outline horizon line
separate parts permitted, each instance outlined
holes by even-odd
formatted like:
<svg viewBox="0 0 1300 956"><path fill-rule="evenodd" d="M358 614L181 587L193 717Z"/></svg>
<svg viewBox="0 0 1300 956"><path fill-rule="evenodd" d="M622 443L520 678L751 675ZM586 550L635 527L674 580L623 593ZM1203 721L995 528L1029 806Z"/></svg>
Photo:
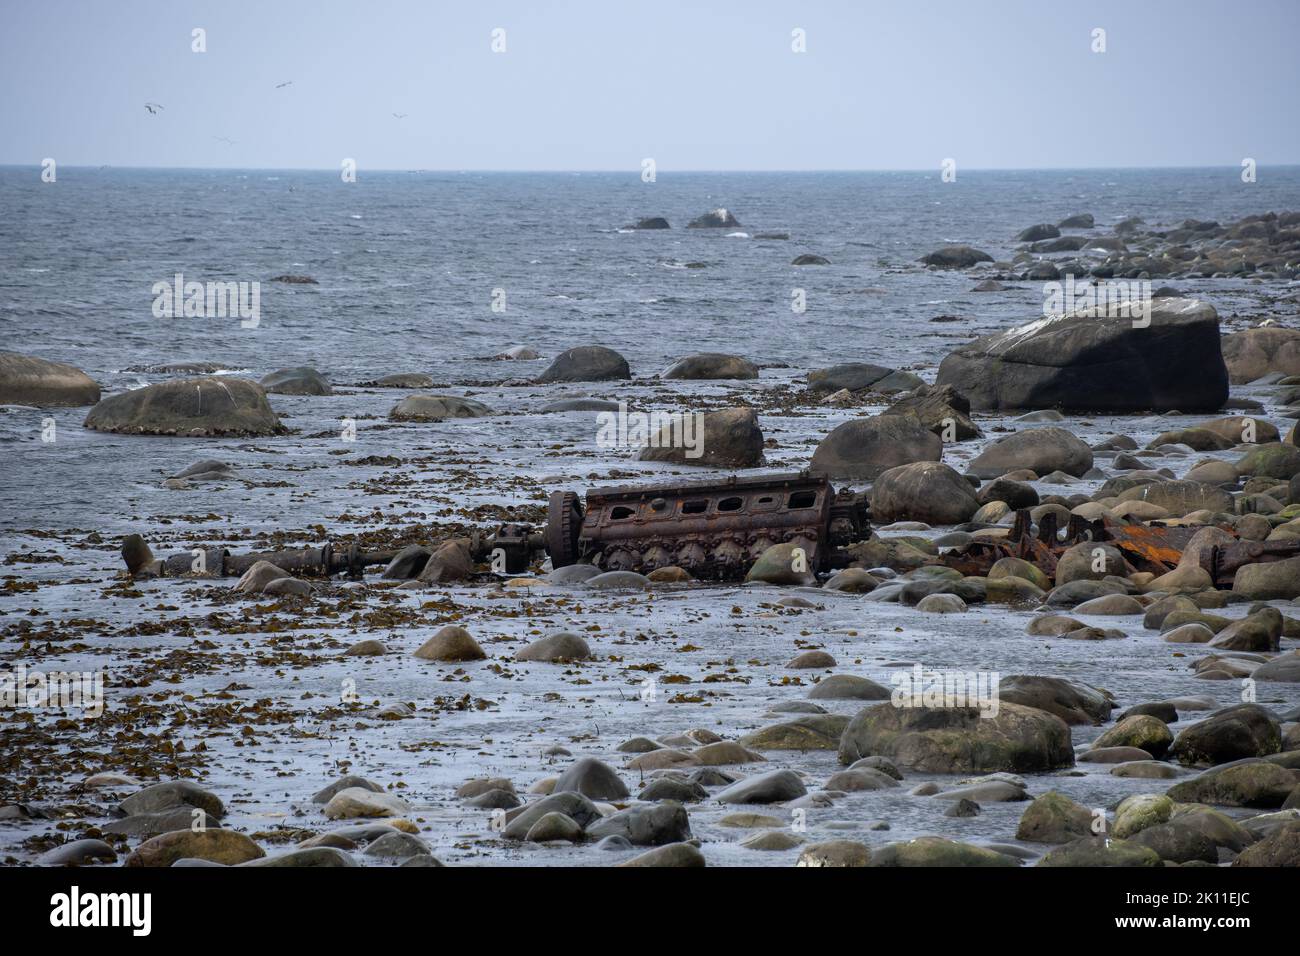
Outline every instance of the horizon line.
<svg viewBox="0 0 1300 956"><path fill-rule="evenodd" d="M597 168L541 168L397 167L369 167L358 164L356 172L390 173L523 174L576 175L622 173L640 178L640 169L635 167ZM1202 170L1239 170L1241 164L1187 164L1181 165L1108 166L1049 166L1033 167L957 166L958 173L968 172L1112 172ZM85 170L164 171L259 172L338 173L339 167L161 165L68 164L59 163L60 168ZM742 169L687 169L657 170L657 175L744 174L863 173L904 173L935 174L943 171L938 167L865 167L859 168L825 167L821 168ZM0 163L0 169L42 169L43 161L18 163ZM1287 163L1260 165L1261 169L1300 169L1300 161Z"/></svg>

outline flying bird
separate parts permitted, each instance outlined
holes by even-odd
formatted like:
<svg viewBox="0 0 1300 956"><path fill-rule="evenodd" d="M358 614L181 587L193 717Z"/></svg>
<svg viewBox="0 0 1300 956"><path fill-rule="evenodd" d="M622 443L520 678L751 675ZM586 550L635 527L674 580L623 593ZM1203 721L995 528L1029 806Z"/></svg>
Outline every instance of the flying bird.
<svg viewBox="0 0 1300 956"><path fill-rule="evenodd" d="M162 110L165 108L160 104L152 102L147 102L144 106L151 115L156 115L158 111Z"/></svg>
<svg viewBox="0 0 1300 956"><path fill-rule="evenodd" d="M225 143L229 145L234 145L238 142L234 140L227 137L219 136L214 135L214 139L221 142Z"/></svg>
<svg viewBox="0 0 1300 956"><path fill-rule="evenodd" d="M399 120L405 118L410 114L404 113L399 113L395 112L391 114Z"/></svg>
<svg viewBox="0 0 1300 956"><path fill-rule="evenodd" d="M275 88L278 89L286 87L292 85L293 81L291 80L277 84Z"/></svg>

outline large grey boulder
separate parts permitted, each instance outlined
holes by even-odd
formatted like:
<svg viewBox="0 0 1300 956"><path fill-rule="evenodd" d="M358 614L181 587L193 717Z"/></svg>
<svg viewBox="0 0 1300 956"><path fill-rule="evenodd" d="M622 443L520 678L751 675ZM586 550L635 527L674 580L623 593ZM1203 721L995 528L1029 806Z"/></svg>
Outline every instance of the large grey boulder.
<svg viewBox="0 0 1300 956"><path fill-rule="evenodd" d="M661 377L665 379L699 380L730 379L748 380L758 378L758 369L753 363L739 356L721 353L698 353L677 360L662 373Z"/></svg>
<svg viewBox="0 0 1300 956"><path fill-rule="evenodd" d="M969 416L970 402L951 386L930 386L924 384L911 391L903 394L882 414L914 416L927 428L945 441L958 442L980 437L982 433Z"/></svg>
<svg viewBox="0 0 1300 956"><path fill-rule="evenodd" d="M329 383L319 371L306 365L281 369L264 376L259 383L269 393L292 395L306 395L321 396L333 394Z"/></svg>
<svg viewBox="0 0 1300 956"><path fill-rule="evenodd" d="M966 269L982 262L994 262L992 255L967 245L948 245L922 257L921 261L927 265L942 269Z"/></svg>
<svg viewBox="0 0 1300 956"><path fill-rule="evenodd" d="M625 358L613 350L600 346L583 346L570 349L560 354L536 380L540 384L558 382L602 381L631 378L630 369Z"/></svg>
<svg viewBox="0 0 1300 956"><path fill-rule="evenodd" d="M942 455L943 443L939 437L912 415L883 415L870 418L855 418L838 425L819 444L811 460L810 469L814 474L825 475L833 479L873 479L889 469L920 461L938 461Z"/></svg>
<svg viewBox="0 0 1300 956"><path fill-rule="evenodd" d="M740 468L755 467L763 463L764 438L754 410L745 406L704 412L695 417L688 416L664 426L639 453L638 460L665 462L706 467Z"/></svg>
<svg viewBox="0 0 1300 956"><path fill-rule="evenodd" d="M0 404L16 404L40 407L93 405L100 400L100 387L84 372L71 365L46 360L9 351L0 350Z"/></svg>
<svg viewBox="0 0 1300 956"><path fill-rule="evenodd" d="M1098 725L1109 719L1114 703L1110 696L1095 687L1062 678L1037 675L1008 675L1000 678L999 695L1001 701L1024 705L1052 713L1073 725Z"/></svg>
<svg viewBox="0 0 1300 956"><path fill-rule="evenodd" d="M974 488L955 470L939 462L918 462L886 470L877 478L871 490L871 513L875 521L917 520L933 524L954 524L966 521L980 508Z"/></svg>
<svg viewBox="0 0 1300 956"><path fill-rule="evenodd" d="M721 207L712 210L688 222L687 228L732 228L741 226L738 220L726 209Z"/></svg>
<svg viewBox="0 0 1300 956"><path fill-rule="evenodd" d="M1101 307L1041 319L977 340L949 354L941 363L935 384L951 384L969 398L973 409L1057 408L1068 411L1125 413L1152 410L1210 411L1220 409L1228 396L1228 374L1221 351L1217 311L1207 303L1185 298L1152 299L1149 316L1110 315Z"/></svg>
<svg viewBox="0 0 1300 956"><path fill-rule="evenodd" d="M1245 384L1271 373L1280 373L1288 376L1300 374L1300 330L1275 326L1244 330L1223 336L1221 348L1232 384Z"/></svg>
<svg viewBox="0 0 1300 956"><path fill-rule="evenodd" d="M1059 426L1025 428L993 443L970 463L970 472L981 478L995 478L1012 471L1028 469L1042 475L1058 470L1079 478L1093 467L1092 449L1070 431Z"/></svg>
<svg viewBox="0 0 1300 956"><path fill-rule="evenodd" d="M486 405L475 400L452 395L438 395L421 393L407 396L393 406L389 413L389 419L396 421L440 421L451 418L471 418L484 417L492 413L492 409Z"/></svg>
<svg viewBox="0 0 1300 956"><path fill-rule="evenodd" d="M849 765L865 756L884 755L899 765L927 772L946 773L1041 772L1074 766L1074 755L1069 727L1059 717L1041 710L1010 703L1000 703L995 716L985 716L975 707L897 707L892 701L872 706L858 713L844 731L839 751L839 762Z"/></svg>
<svg viewBox="0 0 1300 956"><path fill-rule="evenodd" d="M869 363L854 362L841 364L809 372L807 378L809 392L816 394L831 393L846 389L851 392L864 391L893 373L893 369Z"/></svg>
<svg viewBox="0 0 1300 956"><path fill-rule="evenodd" d="M108 432L194 437L274 435L286 430L270 406L262 386L250 380L234 377L197 377L167 381L104 398L89 411L84 423L85 427Z"/></svg>

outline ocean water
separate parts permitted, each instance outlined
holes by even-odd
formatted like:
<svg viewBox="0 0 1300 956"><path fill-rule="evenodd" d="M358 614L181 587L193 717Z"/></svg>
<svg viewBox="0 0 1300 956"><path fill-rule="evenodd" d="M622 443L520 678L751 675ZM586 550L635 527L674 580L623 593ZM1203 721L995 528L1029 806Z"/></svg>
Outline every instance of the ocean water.
<svg viewBox="0 0 1300 956"><path fill-rule="evenodd" d="M1019 229L1089 210L1101 231L1129 215L1172 224L1188 217L1224 220L1255 212L1300 208L1300 168L1262 169L1258 183L1242 184L1236 169L959 172L955 183L942 183L937 172L856 173L662 174L654 184L623 173L521 174L505 173L361 172L354 184L328 172L61 169L56 184L42 183L35 168L0 168L0 338L6 347L80 365L111 389L135 383L122 369L166 361L216 361L239 369L312 363L341 381L396 371L424 371L443 381L501 378L501 367L481 360L517 343L547 354L589 341L616 347L644 375L689 351L738 350L761 362L808 366L858 358L899 366L935 362L932 317L947 311L983 327L1032 316L1042 299L1037 289L995 299L968 295L968 277L917 269L917 258L946 242L969 242L999 257L1011 252ZM262 320L255 330L224 319L156 319L151 286L180 272L189 280L262 281ZM685 230L686 221L717 205L731 209L746 233L789 232L788 242L727 238L731 230ZM671 231L624 233L618 227L655 214L670 219ZM790 261L804 251L827 257L830 267L792 267ZM283 273L310 274L317 286L268 283ZM789 307L794 287L807 289L808 312L796 316ZM504 289L506 310L492 312L493 289Z"/></svg>
<svg viewBox="0 0 1300 956"><path fill-rule="evenodd" d="M969 274L925 270L916 259L945 242L966 242L1008 258L1021 228L1091 211L1101 232L1130 215L1158 224L1300 208L1300 169L1262 170L1258 184L1241 184L1236 170L963 172L949 185L932 173L662 174L654 185L625 174L365 173L353 185L321 172L61 170L57 184L41 184L37 169L0 168L0 347L74 363L110 393L168 377L132 367L205 360L256 379L279 367L311 363L336 383L331 397L269 396L291 434L251 440L119 436L82 429L86 409L0 409L0 579L25 587L0 593L0 663L105 672L109 712L128 710L143 686L162 709L139 717L140 728L206 750L202 780L233 807L227 823L251 831L284 824L328 828L309 796L347 767L387 786L400 780L424 838L442 860L475 864L605 864L614 858L590 849L502 845L486 815L452 796L469 776L508 775L521 792L563 765L543 751L556 743L622 767L621 740L706 727L730 739L774 721L767 708L806 696L813 676L792 683L785 661L811 643L829 650L845 672L887 683L899 666L1057 675L1109 688L1122 706L1179 695L1208 695L1216 707L1238 702L1237 682L1195 680L1189 666L1206 648L1165 644L1136 617L1086 619L1126 636L1100 642L1027 637L1028 611L981 605L962 615L933 615L831 592L805 592L814 609L776 611L777 589L718 585L629 593L497 593L485 584L415 592L329 582L306 614L231 598L228 581L152 580L121 590L120 536L138 530L162 557L202 543L261 549L276 531L315 540L447 520L474 521L480 506L538 505L554 489L722 473L637 461L634 449L601 447L592 414L541 414L543 404L576 393L627 400L634 408L688 409L749 402L760 409L768 469L803 468L820 438L842 421L880 408L836 408L798 397L807 370L850 360L910 368L929 381L945 353L974 336L1041 315L1041 283L1011 283L1005 292L972 294ZM874 844L930 833L979 842L1010 842L1024 803L991 804L974 820L943 817L944 803L907 796L929 774L911 774L901 789L854 794L810 816L809 841L847 836ZM88 725L56 726L57 711L38 718L55 740L0 783L0 801L64 801L82 773L107 766L115 743ZM261 281L261 320L155 318L152 286L180 272L191 281ZM386 412L407 392L354 385L393 372L422 372L494 408L492 417L431 423L390 423ZM1296 311L1286 282L1176 279L1171 284L1214 303L1227 330ZM597 342L628 357L633 381L540 386L528 383L562 349ZM1030 776L1031 794L1054 788L1093 808L1166 783L1113 777L1103 764L1079 764L1078 772ZM719 820L729 808L707 801L690 809L709 864L790 865L799 851L747 851ZM651 377L676 358L705 349L739 353L764 366L755 382L664 382ZM598 659L575 668L514 663L521 642L558 628L587 634ZM435 665L411 654L448 620L465 624L493 657L479 665ZM1090 444L1119 431L1140 442L1198 418L1075 416L1064 424ZM205 723L217 690L241 705L273 698L293 717L260 723L252 746L221 719ZM794 768L813 790L840 768L832 751L770 754L762 769ZM163 478L207 457L229 462L245 480L172 491ZM410 701L414 716L396 722L333 714L340 685L355 684L366 708ZM988 441L1022 425L1000 415L978 415L987 439L945 447L944 460L960 470ZM25 839L50 831L49 821L32 820L0 828L0 850L30 859ZM738 230L685 230L686 221L722 205L742 222ZM1298 685L1260 685L1260 701L1281 711L1300 704ZM638 696L646 672L686 676L653 703ZM365 636L383 639L392 652L380 658L345 658L340 651ZM1281 428L1277 389L1235 385L1233 396L1258 399ZM670 219L671 231L624 232L619 227L655 214ZM542 358L516 363L489 359L512 345L530 345ZM1098 481L1038 486L1041 494L1091 493ZM250 634L218 629L211 615L251 621ZM1202 455L1152 459L1181 475ZM830 266L795 268L789 262L803 252L826 256ZM318 286L269 283L284 273L312 275ZM1102 728L1075 726L1074 745L1085 747ZM444 701L464 693L485 704L460 711ZM791 312L792 289L806 289L808 312ZM831 712L853 714L859 701L828 701ZM357 421L356 441L341 440L343 418ZM40 441L45 417L56 422L57 440ZM505 289L506 311L492 312L493 289ZM790 233L788 241L752 239L766 231ZM415 617L386 624L391 607ZM639 774L619 770L635 794ZM1175 732L1204 714L1185 713ZM36 794L14 788L39 778Z"/></svg>

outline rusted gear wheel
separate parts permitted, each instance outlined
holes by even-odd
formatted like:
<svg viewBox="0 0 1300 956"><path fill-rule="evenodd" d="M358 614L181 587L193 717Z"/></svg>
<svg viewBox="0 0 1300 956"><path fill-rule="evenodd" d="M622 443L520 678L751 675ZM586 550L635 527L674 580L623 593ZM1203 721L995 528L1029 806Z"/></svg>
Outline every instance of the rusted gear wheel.
<svg viewBox="0 0 1300 956"><path fill-rule="evenodd" d="M545 544L554 569L575 564L579 559L578 540L583 518L583 511L576 493L556 491L550 494L545 535Z"/></svg>

